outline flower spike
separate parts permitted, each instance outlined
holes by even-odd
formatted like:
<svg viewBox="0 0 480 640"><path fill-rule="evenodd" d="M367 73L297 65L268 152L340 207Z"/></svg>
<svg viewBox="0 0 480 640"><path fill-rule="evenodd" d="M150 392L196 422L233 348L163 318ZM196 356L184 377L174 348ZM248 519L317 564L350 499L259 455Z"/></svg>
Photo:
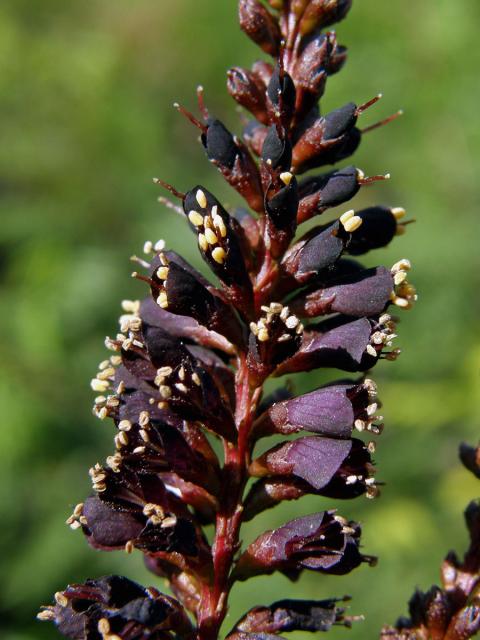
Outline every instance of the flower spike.
<svg viewBox="0 0 480 640"><path fill-rule="evenodd" d="M364 112L379 101L379 95L360 105L352 101L328 113L318 105L331 77L342 69L348 54L330 27L348 16L352 0L238 0L240 29L271 58L257 61L250 68L232 67L227 74L227 91L248 115L242 136L236 135L206 106L202 87L197 87L198 117L180 105L174 105L198 131L207 159L245 202L244 208L228 209L205 185L189 185L182 191L159 179L153 181L179 201L179 205L161 196L159 202L182 216L211 275L207 276L161 242L146 241L142 256L133 258L140 299L123 301L118 330L104 341L110 353L91 380L95 417L112 424L113 449L89 470L93 491L74 508L66 523L96 549L141 554L152 575L166 580L175 598L114 575L69 586L55 595L54 604L42 608L38 619L53 622L64 636L77 640L217 640L228 610L230 592L235 583L279 571L295 582L304 571L340 576L376 559L361 552L361 526L329 509L302 516L261 534L243 546L242 524L280 503L307 495L344 501L380 495L373 458L383 426L376 386L368 372L381 361L397 359L395 307L409 310L417 299L415 287L409 282L410 262L404 258L391 267L366 267L356 259L393 241L407 229L402 207L377 205L361 208L351 201L363 187L388 178L388 174L369 177L353 164L342 166L363 141L363 134L382 123L361 129ZM319 601L283 600L250 608L226 637L230 640L271 640L291 631L327 631L334 625L349 626L360 617L346 615L345 598ZM350 372L353 379L337 379L298 395L288 383L265 397L265 385L280 376L324 368ZM476 602L465 602L449 622L452 640L477 627ZM446 601L446 595L436 592L417 598L411 610L430 620ZM450 557L450 577L478 568L475 548L463 565ZM461 453L468 467L480 476L477 454L465 447ZM337 214L306 230L299 230L302 224L339 206ZM473 536L478 530L478 509L471 507L466 518ZM459 577L453 588L468 591L469 581Z"/></svg>

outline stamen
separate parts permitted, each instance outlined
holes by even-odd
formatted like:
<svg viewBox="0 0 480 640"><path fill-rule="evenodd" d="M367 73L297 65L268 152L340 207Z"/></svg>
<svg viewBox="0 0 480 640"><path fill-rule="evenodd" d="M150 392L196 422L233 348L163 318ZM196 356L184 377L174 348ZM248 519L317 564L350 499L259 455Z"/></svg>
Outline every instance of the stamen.
<svg viewBox="0 0 480 640"><path fill-rule="evenodd" d="M185 198L185 194L175 189L173 186L159 178L154 178L153 181L156 184L160 185L176 197L182 200Z"/></svg>
<svg viewBox="0 0 480 640"><path fill-rule="evenodd" d="M198 236L198 242L200 249L204 251L205 252L207 251L209 246L208 243L206 236L202 233L201 232Z"/></svg>
<svg viewBox="0 0 480 640"><path fill-rule="evenodd" d="M212 252L212 257L218 264L222 264L225 262L227 255L224 249L220 247L216 247Z"/></svg>
<svg viewBox="0 0 480 640"><path fill-rule="evenodd" d="M397 208L392 208L391 211L392 214L396 219L398 221L404 218L406 214L406 210L405 209L400 207L395 207Z"/></svg>
<svg viewBox="0 0 480 640"><path fill-rule="evenodd" d="M218 244L218 238L214 232L209 228L205 228L205 236L207 241L209 245L214 245Z"/></svg>
<svg viewBox="0 0 480 640"><path fill-rule="evenodd" d="M165 291L162 291L159 295L157 299L157 304L163 309L167 309L168 307L168 300L167 295Z"/></svg>
<svg viewBox="0 0 480 640"><path fill-rule="evenodd" d="M169 271L169 268L165 266L161 266L163 267L159 267L156 273L158 278L163 281L167 280Z"/></svg>
<svg viewBox="0 0 480 640"><path fill-rule="evenodd" d="M354 216L348 220L343 224L344 228L348 233L352 233L358 229L363 223L363 219L358 216Z"/></svg>
<svg viewBox="0 0 480 640"><path fill-rule="evenodd" d="M206 209L208 204L207 199L204 192L200 189L196 191L196 198L197 202L201 208Z"/></svg>
<svg viewBox="0 0 480 640"><path fill-rule="evenodd" d="M372 106L376 104L378 101L382 99L383 95L384 94L380 93L379 94L370 100L363 104L357 107L356 112L355 112L358 117L360 115Z"/></svg>
<svg viewBox="0 0 480 640"><path fill-rule="evenodd" d="M204 226L203 225L203 217L199 212L193 210L189 212L188 217L191 223L196 227Z"/></svg>
<svg viewBox="0 0 480 640"><path fill-rule="evenodd" d="M365 173L361 172L361 176L357 174L357 181L359 185L363 186L378 182L389 180L391 178L391 174L389 173L382 175L382 174L369 177L365 177Z"/></svg>
<svg viewBox="0 0 480 640"><path fill-rule="evenodd" d="M388 117L372 125L361 130L361 133L364 134L386 125L395 120L404 114L403 110L400 110Z"/></svg>

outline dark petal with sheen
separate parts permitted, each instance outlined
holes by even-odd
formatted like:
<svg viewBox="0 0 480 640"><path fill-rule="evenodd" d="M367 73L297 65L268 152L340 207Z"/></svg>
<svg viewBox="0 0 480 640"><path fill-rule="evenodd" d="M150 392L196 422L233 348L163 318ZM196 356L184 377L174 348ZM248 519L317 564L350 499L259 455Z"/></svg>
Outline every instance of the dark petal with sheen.
<svg viewBox="0 0 480 640"><path fill-rule="evenodd" d="M252 463L250 470L251 474L258 477L265 475L294 476L308 482L313 488L318 490L326 486L331 480L351 451L352 445L352 440L341 440L311 436L297 439L291 442L278 445L264 454Z"/></svg>

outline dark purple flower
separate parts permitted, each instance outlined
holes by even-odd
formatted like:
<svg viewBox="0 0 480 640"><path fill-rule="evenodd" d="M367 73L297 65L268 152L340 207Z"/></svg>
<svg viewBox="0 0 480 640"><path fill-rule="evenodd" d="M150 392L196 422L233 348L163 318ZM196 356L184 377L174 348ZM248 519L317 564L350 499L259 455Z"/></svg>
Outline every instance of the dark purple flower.
<svg viewBox="0 0 480 640"><path fill-rule="evenodd" d="M153 296L160 308L175 314L192 317L200 324L217 333L221 333L233 343L241 343L243 335L241 326L230 305L224 302L217 291L208 283L203 283L201 278L191 267L180 264L177 255L162 253L151 275L152 282L151 287Z"/></svg>
<svg viewBox="0 0 480 640"><path fill-rule="evenodd" d="M292 475L271 475L258 480L251 488L245 500L244 507L245 520L250 520L260 513L275 506L283 501L297 500L306 495L313 495L324 496L343 500L356 498L364 494L369 498L373 498L378 495L379 491L372 474L375 470L372 464L371 455L375 450L375 445L371 441L367 446L359 440L354 439L349 453L326 485L317 489L301 478L306 475L301 467L298 472L298 476ZM307 463L307 474L312 466L309 459ZM314 475L314 484L322 474Z"/></svg>
<svg viewBox="0 0 480 640"><path fill-rule="evenodd" d="M212 270L226 286L232 300L247 306L251 303L251 282L248 276L245 259L242 249L245 245L242 238L242 229L236 220L230 216L215 197L203 187L197 186L186 194L183 200L183 207L192 228L197 235L198 243L202 256Z"/></svg>
<svg viewBox="0 0 480 640"><path fill-rule="evenodd" d="M259 574L269 574L277 570L282 572L292 579L296 579L304 569L334 574L345 574L357 567L366 558L361 555L358 548L360 533L360 529L357 524L349 522L329 511L298 518L275 530L264 533L253 542L239 559L234 576L239 580L244 580Z"/></svg>
<svg viewBox="0 0 480 640"><path fill-rule="evenodd" d="M417 294L407 279L410 263L403 259L393 266L370 269L345 255L358 255L385 245L404 230L402 208L371 207L358 212L350 209L337 219L295 236L299 224L353 198L361 187L386 177L367 177L353 165L299 180L302 171L338 162L353 153L363 137L357 121L363 111L378 101L378 96L363 105L348 104L327 114L318 102L330 76L339 71L346 59L346 49L338 44L334 31L321 31L347 14L352 0L239 0L240 27L275 60L255 62L249 71L235 66L228 74L228 91L256 119L245 127L242 140L207 110L201 86L197 91L200 120L180 105L175 106L198 130L207 157L249 206L228 211L205 187L199 185L184 193L155 178L182 206L160 196L159 201L186 218L214 280L209 280L179 255L165 249L164 241L144 243L145 258L132 257L138 268L131 276L149 286L151 296L142 302L124 300L119 332L105 342L113 354L101 363L91 385L96 394L94 415L113 421L115 453L89 470L95 494L76 506L67 523L74 529L81 529L93 547L106 550L141 550L148 570L166 580L179 602L115 577L73 586L56 596L57 605L45 608L39 618L54 620L63 634L77 640L217 640L228 609L228 596L234 581L279 570L294 581L304 569L343 575L368 559L359 552L360 527L329 511L300 518L259 536L247 549L241 549L242 523L280 502L308 495L342 499L377 495L372 457L376 445L352 437L353 430L380 433L382 417L377 416L376 387L372 380L340 381L296 397L289 385L264 397L268 378L326 367L364 373L382 358L395 359L399 350L389 351L396 327L386 307L411 308ZM350 624L333 600L318 602L285 600L249 611L229 635L230 640L269 640L288 631L325 631L335 624ZM445 589L460 598L447 621L454 639L460 630L475 630L477 615L470 597L479 564L479 507L473 504L466 513L473 544L463 562L450 555L444 566ZM303 434L256 454L257 441L265 436ZM462 449L468 467L478 472L477 452ZM429 599L420 599L419 607L433 612ZM195 618L195 627L189 623L183 607ZM203 526L213 526L207 538Z"/></svg>
<svg viewBox="0 0 480 640"><path fill-rule="evenodd" d="M302 317L312 317L334 313L340 313L357 317L367 316L382 313L395 296L394 285L394 278L391 272L384 267L378 267L336 279L334 275L323 287L305 295L302 294L289 304L293 311Z"/></svg>
<svg viewBox="0 0 480 640"><path fill-rule="evenodd" d="M366 253L371 250L387 246L394 238L398 234L402 233L406 228L398 222L405 216L405 210L401 208L391 208L378 206L358 211L355 215L359 217L362 223L356 232L352 236L347 248L348 252L352 255L361 255Z"/></svg>
<svg viewBox="0 0 480 640"><path fill-rule="evenodd" d="M37 617L42 620L53 620L63 635L74 640L97 640L104 638L110 640L120 640L124 638L150 638L154 640L164 640L177 637L193 638L194 634L192 626L181 604L174 599L161 593L152 587L146 589L124 577L110 576L94 580L87 580L85 584L69 585L66 590L55 594L56 605L44 607Z"/></svg>
<svg viewBox="0 0 480 640"><path fill-rule="evenodd" d="M396 326L391 316L386 313L377 318L365 318L353 319L347 316L337 316L307 328L304 332L301 346L292 357L280 364L276 371L276 376L303 371L308 371L322 367L336 368L347 371L365 371L371 368L383 354L389 359L394 359L399 353L395 350L385 352L386 348L392 347L393 341L396 337Z"/></svg>
<svg viewBox="0 0 480 640"><path fill-rule="evenodd" d="M298 222L304 222L314 216L322 213L331 207L339 206L353 198L359 190L361 185L359 181L359 172L355 167L351 166L344 169L336 170L322 175L306 178L299 183L299 192L300 200L298 214Z"/></svg>
<svg viewBox="0 0 480 640"><path fill-rule="evenodd" d="M373 486L374 479L370 477L373 466L367 449L362 441L355 439L348 439L344 440L314 436L299 438L290 442L280 444L265 453L254 461L250 467L250 474L256 477L277 476L303 480L316 491L327 488L335 477L336 485L343 484L347 487L358 483L364 487L368 485ZM362 463L355 466L355 460L354 451L364 452Z"/></svg>
<svg viewBox="0 0 480 640"><path fill-rule="evenodd" d="M281 433L286 435L304 430L325 436L339 438L349 438L354 428L360 431L367 430L378 432L379 427L373 423L381 418L375 416L378 406L375 401L376 395L376 385L369 379L359 384L353 383L334 384L323 387L304 395L281 402L276 403L258 419L255 432L259 436Z"/></svg>
<svg viewBox="0 0 480 640"><path fill-rule="evenodd" d="M419 638L431 638L437 640L466 640L477 635L480 630L480 604L478 600L478 588L480 577L480 504L476 501L472 501L465 510L465 519L470 537L470 545L462 562L453 551L448 554L441 567L442 587L435 586L425 593L417 590L409 602L409 617L401 617L394 627L383 627L381 640L415 640ZM478 477L478 460L480 456L480 450L463 443L460 448L460 457L465 467Z"/></svg>
<svg viewBox="0 0 480 640"><path fill-rule="evenodd" d="M295 631L306 631L310 632L327 631L334 625L341 625L350 626L350 620L344 616L345 609L337 606L339 602L345 602L348 598L340 600L333 600L318 601L308 600L284 600L276 602L267 607L259 606L252 609L238 622L228 636L228 640L238 640L246 634L277 634Z"/></svg>

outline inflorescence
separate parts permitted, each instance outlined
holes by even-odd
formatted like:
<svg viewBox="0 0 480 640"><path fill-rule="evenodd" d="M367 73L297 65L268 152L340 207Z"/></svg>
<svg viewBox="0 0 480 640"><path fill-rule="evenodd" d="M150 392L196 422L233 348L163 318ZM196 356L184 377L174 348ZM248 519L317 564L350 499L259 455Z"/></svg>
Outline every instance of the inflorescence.
<svg viewBox="0 0 480 640"><path fill-rule="evenodd" d="M175 598L114 575L72 586L55 595L55 605L43 608L39 619L52 620L66 637L93 640L132 640L178 638L216 640L228 609L228 597L235 582L278 571L294 581L305 570L341 575L375 559L360 552L360 526L331 509L297 518L241 547L241 525L284 500L295 500L307 494L342 499L379 495L372 455L383 424L375 381L365 375L382 359L396 360L396 310L410 309L417 298L414 286L408 281L411 263L403 258L391 267L365 268L356 258L390 243L406 231L405 209L378 205L358 211L344 206L364 187L389 178L389 174L369 177L353 165L317 172L351 157L368 131L397 117L398 113L368 128L358 126L364 112L378 102L380 95L361 105L351 103L323 115L318 105L328 79L345 64L346 50L329 27L347 16L352 0L269 0L269 7L258 0L239 0L240 27L273 61L258 60L250 69L235 67L228 72L228 89L234 100L252 116L241 137L233 134L206 107L202 88L198 89L199 117L176 105L198 131L208 159L245 200L247 208L229 211L202 184L182 193L158 179L182 204L161 200L182 213L195 236L200 253L216 278L215 285L163 242L147 242L133 276L148 285L149 293L142 301L123 301L119 333L105 340L112 355L101 363L91 385L96 394L94 412L102 421L110 417L115 426L114 453L89 470L94 493L75 508L67 522L72 529L80 529L94 549L142 551L148 569L167 580ZM318 602L287 600L250 610L227 635L230 640L254 640L296 630L325 631L335 624L350 625L343 599ZM287 386L266 397L263 391L267 379L321 368L338 369L351 375L297 397ZM341 216L297 235L300 225L335 207L344 207ZM289 436L260 454L255 447L262 438Z"/></svg>

